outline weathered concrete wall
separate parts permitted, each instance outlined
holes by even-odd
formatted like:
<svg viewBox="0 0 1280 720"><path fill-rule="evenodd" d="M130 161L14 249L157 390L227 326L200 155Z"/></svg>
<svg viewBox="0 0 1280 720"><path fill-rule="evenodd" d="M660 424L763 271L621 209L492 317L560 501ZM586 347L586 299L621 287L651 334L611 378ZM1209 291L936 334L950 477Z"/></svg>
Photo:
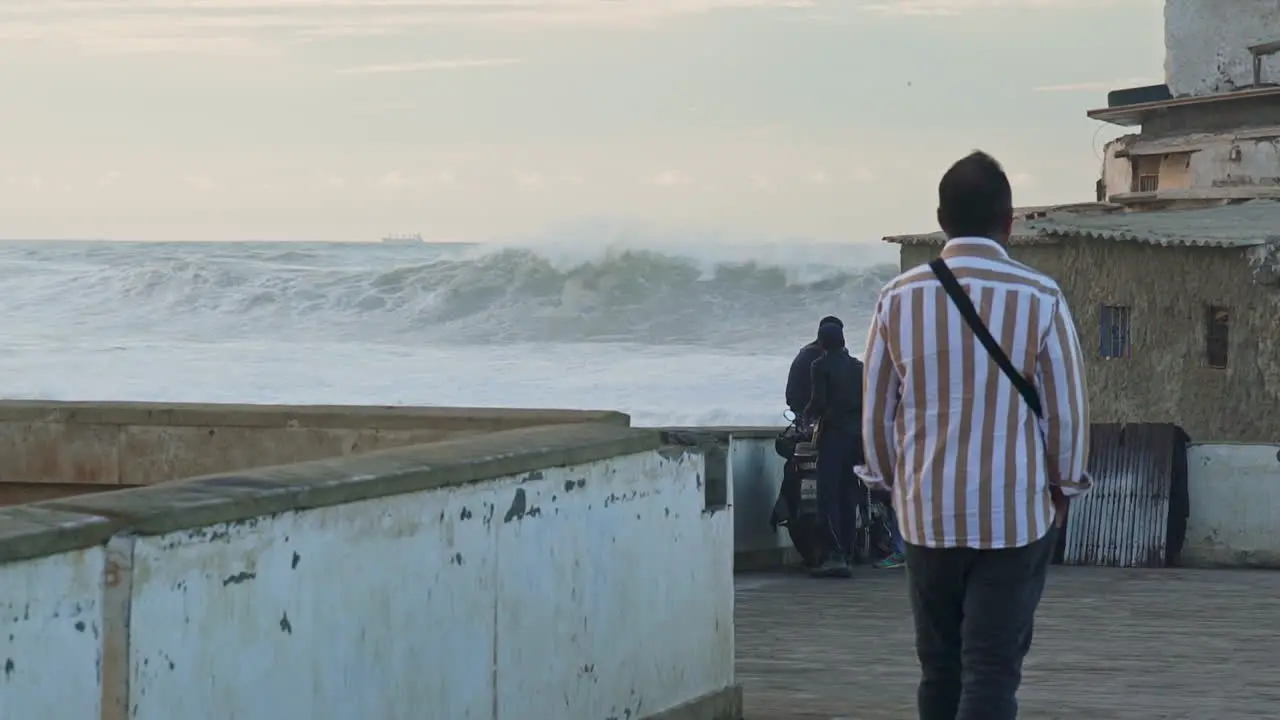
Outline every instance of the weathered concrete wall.
<svg viewBox="0 0 1280 720"><path fill-rule="evenodd" d="M82 712L41 712L52 695L15 694L3 717L91 717L207 720L302 717L319 720L449 718L651 717L678 708L691 717L737 720L742 698L733 681L732 490L711 488L703 456L686 448L660 447L658 432L588 424L526 429L342 458L195 479L0 511L0 572L17 573L1 601L31 609L45 630L62 621L72 636L99 642L43 650L60 664L102 665L101 689ZM68 543L86 549L84 592L67 588ZM82 614L101 606L101 638L60 610L83 595ZM21 568L49 556L56 564L42 575Z"/></svg>
<svg viewBox="0 0 1280 720"><path fill-rule="evenodd" d="M104 538L107 531L103 521L42 510L17 509L0 514L0 607L0 718L99 718L102 694L100 680L104 566L104 548L93 543Z"/></svg>
<svg viewBox="0 0 1280 720"><path fill-rule="evenodd" d="M1280 185L1280 130L1276 130L1276 137L1234 140L1230 137L1207 139L1196 143L1197 151L1189 155L1188 188L1261 186L1274 189ZM1160 180L1163 187L1164 176Z"/></svg>
<svg viewBox="0 0 1280 720"><path fill-rule="evenodd" d="M1272 0L1165 0L1166 81L1174 96L1213 94L1247 86L1253 83L1253 60L1247 48L1252 45L1280 39L1280 4ZM1263 81L1280 82L1280 56L1273 55L1264 60Z"/></svg>
<svg viewBox="0 0 1280 720"><path fill-rule="evenodd" d="M1194 566L1254 566L1280 568L1280 444L1197 444L1188 449L1188 482L1191 505L1186 541L1182 555L1184 564Z"/></svg>
<svg viewBox="0 0 1280 720"><path fill-rule="evenodd" d="M785 460L775 452L774 441L781 428L762 428L753 430L741 429L732 431L730 435L729 455L734 489L735 521L735 549L738 567L745 569L751 566L779 566L793 560L792 545L785 528L771 529L770 519L781 488Z"/></svg>
<svg viewBox="0 0 1280 720"><path fill-rule="evenodd" d="M1104 184L1104 199L1109 198L1114 195L1132 192L1134 188L1133 165L1130 158L1126 156L1120 157L1116 156L1121 152L1139 136L1129 135L1109 142L1104 147L1104 156L1102 172L1102 180Z"/></svg>
<svg viewBox="0 0 1280 720"><path fill-rule="evenodd" d="M732 486L734 514L734 567L736 571L774 569L800 561L784 527L774 530L770 525L771 515L782 485L784 460L775 452L774 441L783 428L763 427L662 428L665 441L695 447L717 446L720 452L708 454L708 464L716 460L725 464L727 483ZM708 466L708 476L715 469Z"/></svg>
<svg viewBox="0 0 1280 720"><path fill-rule="evenodd" d="M1257 189L1262 194L1274 193L1280 186L1280 127L1263 133L1255 131L1248 135L1273 135L1269 137L1240 137L1230 134L1194 134L1180 137L1175 140L1141 142L1137 136L1128 136L1109 143L1105 150L1103 176L1109 197L1134 191L1132 170L1134 158L1122 155L1127 148L1147 153L1158 150L1166 154L1153 156L1160 160L1159 187L1161 191L1170 190Z"/></svg>
<svg viewBox="0 0 1280 720"><path fill-rule="evenodd" d="M103 549L90 548L0 566L0 718L99 718L101 702L98 663L102 589Z"/></svg>
<svg viewBox="0 0 1280 720"><path fill-rule="evenodd" d="M1280 401L1280 290L1255 285L1242 249L1168 248L1126 242L1074 239L1055 245L1012 247L1013 257L1056 278L1068 298L1086 357L1093 422L1167 422L1182 426L1195 442L1231 441L1270 442L1280 440L1280 414L1274 411ZM1131 356L1127 359L1100 358L1100 314L1103 304L1131 307ZM1228 369L1222 370L1206 367L1206 306L1226 306L1232 310ZM908 268L937 256L937 246L903 246L902 261Z"/></svg>
<svg viewBox="0 0 1280 720"><path fill-rule="evenodd" d="M629 423L626 414L584 411L338 406L258 406L246 405L0 401L0 505L28 501L32 494L5 485L9 483L58 483L104 487L143 485L206 474L347 455L522 427L581 422Z"/></svg>

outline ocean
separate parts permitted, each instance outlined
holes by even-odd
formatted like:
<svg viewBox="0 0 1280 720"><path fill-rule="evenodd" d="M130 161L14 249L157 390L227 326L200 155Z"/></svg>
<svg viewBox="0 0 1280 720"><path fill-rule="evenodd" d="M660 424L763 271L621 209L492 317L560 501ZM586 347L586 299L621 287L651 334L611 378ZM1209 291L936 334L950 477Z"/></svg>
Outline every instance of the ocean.
<svg viewBox="0 0 1280 720"><path fill-rule="evenodd" d="M860 352L877 291L897 272L882 249L867 245L775 243L596 247L583 241L541 245L326 243L139 243L95 241L0 242L0 343L0 397L29 399L332 404L497 406L619 409L632 414L635 425L780 424L787 368L797 349L813 337L818 318L831 313L843 318L851 351Z"/></svg>

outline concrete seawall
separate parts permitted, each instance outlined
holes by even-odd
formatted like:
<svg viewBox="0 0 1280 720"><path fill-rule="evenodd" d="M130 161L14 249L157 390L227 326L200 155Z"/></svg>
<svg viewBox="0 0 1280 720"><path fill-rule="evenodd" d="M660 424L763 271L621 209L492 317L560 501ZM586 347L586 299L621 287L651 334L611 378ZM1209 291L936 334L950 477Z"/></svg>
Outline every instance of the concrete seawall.
<svg viewBox="0 0 1280 720"><path fill-rule="evenodd" d="M1280 444L1226 443L1192 444L1187 451L1190 512L1180 565L1187 567L1233 567L1280 568ZM669 431L725 444L734 496L736 566L741 570L773 567L795 561L786 531L773 532L767 524L780 488L783 461L774 451L773 442L781 428L726 427L722 428L685 428Z"/></svg>
<svg viewBox="0 0 1280 720"><path fill-rule="evenodd" d="M0 508L0 718L207 719L486 718L496 720L593 717L739 720L743 701L734 674L734 570L768 569L795 561L787 535L768 526L782 478L782 461L773 450L778 427L630 429L625 414L447 409L252 408L239 415L222 406L179 407L9 403L0 421L50 443L98 427L119 469L226 466L215 474L171 482L158 471L144 487ZM1280 446L1205 444L1187 450L1191 514L1182 555L1185 565L1280 567ZM120 452L123 437L176 438L170 460ZM331 457L248 470L239 464L327 449ZM230 428L265 434L240 448L205 443ZM33 468L12 431L4 464ZM391 444L443 436L425 444L369 451L361 437ZM272 445L293 430L321 440Z"/></svg>
<svg viewBox="0 0 1280 720"><path fill-rule="evenodd" d="M708 454L708 463L723 462L727 483L732 487L734 511L734 566L737 571L763 570L794 564L800 561L784 528L775 530L770 525L770 518L781 488L784 461L775 451L774 441L782 428L743 426L663 428L664 441L706 448L717 448L718 452Z"/></svg>
<svg viewBox="0 0 1280 720"><path fill-rule="evenodd" d="M623 413L590 411L340 406L294 406L22 401L0 401L0 506L152 484L187 477L354 454L525 427L586 422L629 425L629 418Z"/></svg>
<svg viewBox="0 0 1280 720"><path fill-rule="evenodd" d="M701 451L662 444L659 433L603 423L510 430L404 448L193 479L0 510L0 716L161 720L405 718L740 718L742 702L733 671L732 486L717 487Z"/></svg>
<svg viewBox="0 0 1280 720"><path fill-rule="evenodd" d="M1191 508L1183 557L1184 565L1199 567L1253 567L1280 568L1280 444L1235 444L1194 444L1188 448L1188 487Z"/></svg>

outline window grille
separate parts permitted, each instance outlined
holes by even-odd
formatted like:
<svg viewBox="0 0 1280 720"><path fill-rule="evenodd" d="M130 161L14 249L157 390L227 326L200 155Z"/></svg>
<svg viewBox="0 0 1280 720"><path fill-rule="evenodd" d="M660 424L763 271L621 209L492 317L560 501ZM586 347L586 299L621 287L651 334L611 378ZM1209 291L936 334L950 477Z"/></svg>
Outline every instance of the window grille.
<svg viewBox="0 0 1280 720"><path fill-rule="evenodd" d="M1102 306L1100 317L1100 348L1099 353L1102 358L1115 359L1127 358L1130 354L1130 308L1125 306Z"/></svg>
<svg viewBox="0 0 1280 720"><path fill-rule="evenodd" d="M1227 307L1215 306L1208 306L1206 314L1206 356L1208 367L1218 369L1224 369L1228 366L1229 344L1230 311Z"/></svg>

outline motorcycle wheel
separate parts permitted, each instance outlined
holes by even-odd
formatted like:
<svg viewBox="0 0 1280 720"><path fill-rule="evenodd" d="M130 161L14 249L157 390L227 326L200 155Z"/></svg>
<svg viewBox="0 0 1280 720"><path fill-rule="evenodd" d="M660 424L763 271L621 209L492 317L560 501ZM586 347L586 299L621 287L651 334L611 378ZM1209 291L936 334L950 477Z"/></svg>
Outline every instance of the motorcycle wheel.
<svg viewBox="0 0 1280 720"><path fill-rule="evenodd" d="M855 511L856 522L852 547L852 554L851 561L857 565L865 564L870 561L871 547L871 534L865 506L859 506Z"/></svg>
<svg viewBox="0 0 1280 720"><path fill-rule="evenodd" d="M823 534L819 532L820 524L815 516L806 514L791 520L786 526L794 547L803 560L805 567L812 568L820 565L824 548Z"/></svg>
<svg viewBox="0 0 1280 720"><path fill-rule="evenodd" d="M870 549L870 556L873 561L889 556L894 552L891 532L886 517L887 510L882 506L878 506L873 514L876 518L870 528L868 545Z"/></svg>

